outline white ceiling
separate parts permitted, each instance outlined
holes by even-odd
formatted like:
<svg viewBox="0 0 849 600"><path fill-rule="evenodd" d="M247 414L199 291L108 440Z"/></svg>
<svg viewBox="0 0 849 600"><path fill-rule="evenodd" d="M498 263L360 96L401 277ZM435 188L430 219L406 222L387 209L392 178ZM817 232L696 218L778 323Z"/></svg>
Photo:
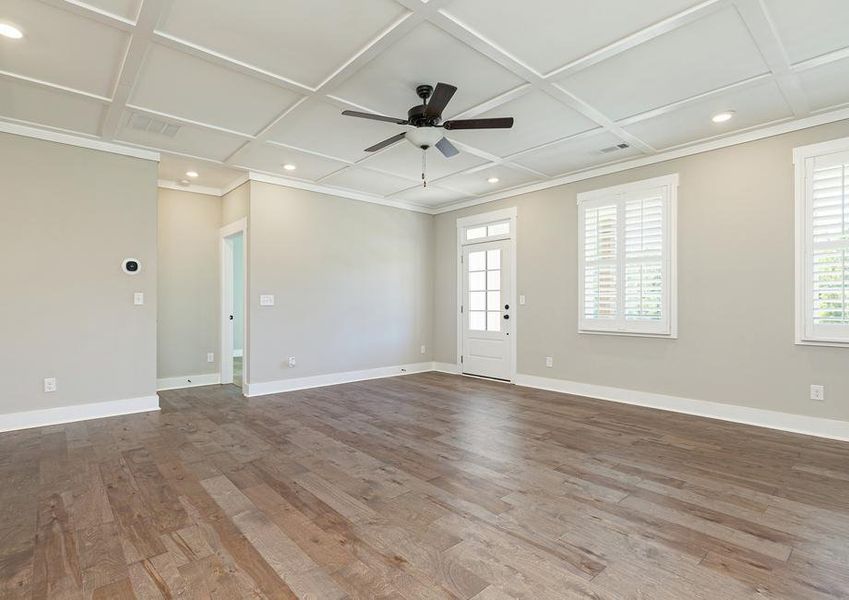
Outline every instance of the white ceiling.
<svg viewBox="0 0 849 600"><path fill-rule="evenodd" d="M0 37L0 120L163 151L160 178L179 181L190 168L201 174L193 184L222 189L248 171L282 176L311 187L427 208L439 208L557 179L595 168L834 111L849 106L849 2L845 0L570 0L225 0L0 0L0 20L18 25L26 35L19 42ZM428 188L421 188L421 153L404 141L370 156L363 149L404 129L400 126L341 117L341 110L351 108L402 117L417 101L416 84L452 83L460 88L446 111L446 118L514 116L513 130L449 132L461 154L451 159L428 151ZM711 115L733 109L736 117L723 125L710 122ZM137 129L139 122L152 120L171 135ZM624 143L631 147L607 154L600 150ZM282 169L287 162L298 166L294 172Z"/></svg>

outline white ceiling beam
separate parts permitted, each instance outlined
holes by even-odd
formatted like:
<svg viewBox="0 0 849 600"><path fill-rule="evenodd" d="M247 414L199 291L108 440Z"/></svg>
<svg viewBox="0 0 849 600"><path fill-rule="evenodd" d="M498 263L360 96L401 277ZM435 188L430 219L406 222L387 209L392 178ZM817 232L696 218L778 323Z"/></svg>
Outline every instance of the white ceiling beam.
<svg viewBox="0 0 849 600"><path fill-rule="evenodd" d="M349 60L337 69L317 87L308 92L302 100L295 105L281 112L265 127L256 135L255 139L243 145L226 159L225 164L237 164L246 151L254 146L267 142L275 127L298 109L302 104L316 102L326 99L329 92L354 74L385 50L401 39L425 19L416 12L408 12L397 20L367 44Z"/></svg>
<svg viewBox="0 0 849 600"><path fill-rule="evenodd" d="M548 80L565 77L624 52L637 46L701 19L730 5L731 0L706 0L706 1L658 22L589 54L541 76Z"/></svg>
<svg viewBox="0 0 849 600"><path fill-rule="evenodd" d="M155 118L176 123L183 125L202 128L208 130L248 140L254 139L254 136L248 133L241 132L210 124L150 109L130 103L126 103L125 108L134 112L142 113Z"/></svg>
<svg viewBox="0 0 849 600"><path fill-rule="evenodd" d="M135 25L135 21L100 9L89 4L75 0L40 0L42 3L70 12L74 14L129 33Z"/></svg>
<svg viewBox="0 0 849 600"><path fill-rule="evenodd" d="M6 71L0 70L0 78L23 82L48 89L66 93L72 95L84 97L106 104L111 103L111 99L100 95L57 84Z"/></svg>
<svg viewBox="0 0 849 600"><path fill-rule="evenodd" d="M779 37L775 26L762 0L735 0L735 7L746 25L754 41L775 78L777 84L796 117L801 118L810 114L810 104L798 77L791 67L788 55Z"/></svg>
<svg viewBox="0 0 849 600"><path fill-rule="evenodd" d="M486 56L530 84L536 89L542 91L596 123L629 144L645 153L652 153L656 151L650 145L616 125L614 121L601 112L545 78L500 49L477 33L443 11L428 12L428 20L443 30Z"/></svg>
<svg viewBox="0 0 849 600"><path fill-rule="evenodd" d="M287 90L300 94L309 94L313 92L314 88L283 76L239 60L160 31L153 31L153 41L158 44L203 60L242 74L282 87Z"/></svg>
<svg viewBox="0 0 849 600"><path fill-rule="evenodd" d="M172 0L143 0L136 25L133 30L129 45L120 69L112 95L112 101L104 116L101 126L101 137L106 140L112 140L117 133L123 113L141 70L142 65L151 41L154 29L159 21L160 17L167 8Z"/></svg>
<svg viewBox="0 0 849 600"><path fill-rule="evenodd" d="M849 47L841 49L824 54L795 64L791 67L794 72L799 73L804 71L822 66L838 61L849 59Z"/></svg>
<svg viewBox="0 0 849 600"><path fill-rule="evenodd" d="M617 125L624 127L639 122L667 114L703 100L723 95L732 91L741 91L775 78L770 72L765 74L759 75L699 94L653 109L624 118L616 121Z"/></svg>

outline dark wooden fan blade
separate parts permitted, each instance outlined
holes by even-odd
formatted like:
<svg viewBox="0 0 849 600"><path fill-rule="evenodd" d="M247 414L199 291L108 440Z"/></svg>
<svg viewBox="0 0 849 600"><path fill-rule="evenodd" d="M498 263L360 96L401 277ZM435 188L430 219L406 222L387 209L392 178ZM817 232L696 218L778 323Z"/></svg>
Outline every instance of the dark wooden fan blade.
<svg viewBox="0 0 849 600"><path fill-rule="evenodd" d="M383 141L368 148L364 150L367 152L374 152L384 148L393 144L405 138L406 133L402 132Z"/></svg>
<svg viewBox="0 0 849 600"><path fill-rule="evenodd" d="M457 90L455 86L443 83L438 83L432 95L429 100L425 111L425 115L431 117L436 117L441 116L443 111Z"/></svg>
<svg viewBox="0 0 849 600"><path fill-rule="evenodd" d="M515 119L511 118L496 118L474 119L447 121L442 126L448 130L471 129L495 129L512 128Z"/></svg>
<svg viewBox="0 0 849 600"><path fill-rule="evenodd" d="M409 122L407 120L368 113L360 112L359 111L345 110L341 115L373 120L387 122L401 125L405 125Z"/></svg>
<svg viewBox="0 0 849 600"><path fill-rule="evenodd" d="M450 158L460 153L459 151L447 138L443 137L434 145L446 158Z"/></svg>

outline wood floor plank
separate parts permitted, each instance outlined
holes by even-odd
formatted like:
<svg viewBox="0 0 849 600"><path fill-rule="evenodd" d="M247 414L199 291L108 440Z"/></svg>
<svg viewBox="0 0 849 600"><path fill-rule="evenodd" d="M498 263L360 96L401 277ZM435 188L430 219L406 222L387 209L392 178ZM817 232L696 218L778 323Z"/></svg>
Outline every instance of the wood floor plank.
<svg viewBox="0 0 849 600"><path fill-rule="evenodd" d="M162 411L0 434L0 598L13 600L99 598L457 600L553 599L610 600L836 600L849 598L849 444L438 373L427 373L291 392L248 401L231 385L162 392Z"/></svg>

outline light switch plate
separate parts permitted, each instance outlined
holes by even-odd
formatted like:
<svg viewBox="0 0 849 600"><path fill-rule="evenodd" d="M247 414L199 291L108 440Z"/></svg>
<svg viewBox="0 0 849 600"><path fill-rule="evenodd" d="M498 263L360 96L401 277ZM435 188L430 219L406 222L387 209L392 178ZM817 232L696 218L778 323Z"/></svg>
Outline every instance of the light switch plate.
<svg viewBox="0 0 849 600"><path fill-rule="evenodd" d="M144 303L144 293L142 292L135 292L134 295L134 305L143 305Z"/></svg>
<svg viewBox="0 0 849 600"><path fill-rule="evenodd" d="M525 295L519 295L519 304L521 305L525 305L526 302Z"/></svg>
<svg viewBox="0 0 849 600"><path fill-rule="evenodd" d="M260 306L275 306L275 299L274 295L268 294L261 294L260 297Z"/></svg>
<svg viewBox="0 0 849 600"><path fill-rule="evenodd" d="M207 362L209 363L213 363L215 359L214 358L214 353L210 352L208 353L207 354Z"/></svg>

